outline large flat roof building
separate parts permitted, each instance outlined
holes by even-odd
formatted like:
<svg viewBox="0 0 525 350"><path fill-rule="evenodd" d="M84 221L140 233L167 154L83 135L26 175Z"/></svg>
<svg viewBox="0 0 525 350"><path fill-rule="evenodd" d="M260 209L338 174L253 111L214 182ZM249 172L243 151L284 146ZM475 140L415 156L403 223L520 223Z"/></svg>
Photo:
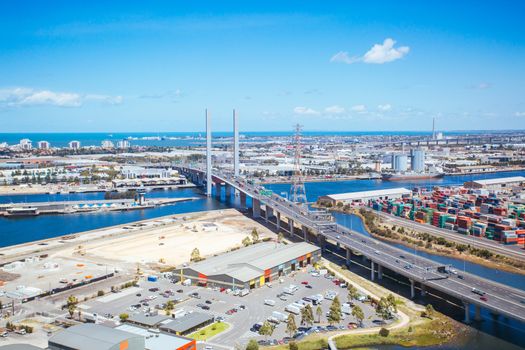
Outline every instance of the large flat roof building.
<svg viewBox="0 0 525 350"><path fill-rule="evenodd" d="M49 350L91 350L95 349L100 350L145 350L145 338L142 336L100 325L92 324L79 324L71 327L59 332L51 337L48 342L48 346Z"/></svg>
<svg viewBox="0 0 525 350"><path fill-rule="evenodd" d="M158 332L127 324L123 324L115 329L139 335L145 338L145 350L197 350L196 340L165 333Z"/></svg>
<svg viewBox="0 0 525 350"><path fill-rule="evenodd" d="M178 335L185 335L193 332L207 325L212 323L214 321L214 317L210 314L198 312L192 312L187 314L168 323L162 324L159 327L160 330L170 333Z"/></svg>
<svg viewBox="0 0 525 350"><path fill-rule="evenodd" d="M465 182L464 186L468 188L475 188L496 189L501 189L515 186L519 186L525 183L525 177L521 176L513 176L515 177L498 178L492 179L476 180Z"/></svg>
<svg viewBox="0 0 525 350"><path fill-rule="evenodd" d="M305 242L285 245L271 242L257 244L207 259L176 271L183 280L190 278L193 284L209 286L220 286L235 289L254 288L276 279L283 275L319 260L321 255L320 248Z"/></svg>
<svg viewBox="0 0 525 350"><path fill-rule="evenodd" d="M392 188L388 189L365 191L353 192L337 194L331 194L319 197L320 202L328 202L334 205L338 203L349 204L360 202L365 202L369 200L378 199L394 199L401 198L405 196L410 196L413 192L405 188Z"/></svg>

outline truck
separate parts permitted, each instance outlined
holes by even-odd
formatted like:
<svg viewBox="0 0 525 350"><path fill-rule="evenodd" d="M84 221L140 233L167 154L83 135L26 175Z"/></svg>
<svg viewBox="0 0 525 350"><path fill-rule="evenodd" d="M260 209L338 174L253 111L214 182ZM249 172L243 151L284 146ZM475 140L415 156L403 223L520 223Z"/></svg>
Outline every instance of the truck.
<svg viewBox="0 0 525 350"><path fill-rule="evenodd" d="M300 310L302 310L296 306L292 304L290 304L286 306L285 311L286 311L293 314L298 315L300 314Z"/></svg>
<svg viewBox="0 0 525 350"><path fill-rule="evenodd" d="M352 308L350 304L348 303L343 303L341 306L341 312L347 314L351 314Z"/></svg>
<svg viewBox="0 0 525 350"><path fill-rule="evenodd" d="M192 282L192 280L188 278L189 279L185 279L182 283L182 285L187 286L191 286Z"/></svg>
<svg viewBox="0 0 525 350"><path fill-rule="evenodd" d="M275 302L276 304L275 300L269 299L265 299L264 302L265 305L271 306L275 306Z"/></svg>
<svg viewBox="0 0 525 350"><path fill-rule="evenodd" d="M287 315L281 312L277 311L273 311L271 317L275 318L276 319L280 322L286 322L287 320Z"/></svg>
<svg viewBox="0 0 525 350"><path fill-rule="evenodd" d="M292 284L287 287L284 288L283 292L287 294L292 295L298 290L298 287L295 285Z"/></svg>

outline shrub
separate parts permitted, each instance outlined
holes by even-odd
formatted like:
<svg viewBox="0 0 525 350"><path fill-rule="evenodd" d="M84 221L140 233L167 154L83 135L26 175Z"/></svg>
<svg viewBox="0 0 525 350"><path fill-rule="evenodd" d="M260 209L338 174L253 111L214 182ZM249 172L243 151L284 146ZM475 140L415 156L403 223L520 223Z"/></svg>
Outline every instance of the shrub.
<svg viewBox="0 0 525 350"><path fill-rule="evenodd" d="M105 294L103 290L99 290L97 293L97 296L101 297L102 296Z"/></svg>
<svg viewBox="0 0 525 350"><path fill-rule="evenodd" d="M293 341L289 343L289 349L292 350L299 350L299 348L296 342Z"/></svg>
<svg viewBox="0 0 525 350"><path fill-rule="evenodd" d="M384 337L388 337L388 336L390 332L389 330L383 327L383 328L380 329L379 334L380 336Z"/></svg>

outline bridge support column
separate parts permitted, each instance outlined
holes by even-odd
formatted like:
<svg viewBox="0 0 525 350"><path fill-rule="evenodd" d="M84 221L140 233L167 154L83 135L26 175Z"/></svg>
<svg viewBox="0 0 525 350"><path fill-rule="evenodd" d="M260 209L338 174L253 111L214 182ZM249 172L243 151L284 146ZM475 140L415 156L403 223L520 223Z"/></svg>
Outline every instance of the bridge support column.
<svg viewBox="0 0 525 350"><path fill-rule="evenodd" d="M231 198L232 190L232 186L228 184L226 184L225 187L225 197L226 199L230 199Z"/></svg>
<svg viewBox="0 0 525 350"><path fill-rule="evenodd" d="M289 218L288 217L289 229L291 237L294 235L294 223L293 219Z"/></svg>
<svg viewBox="0 0 525 350"><path fill-rule="evenodd" d="M465 314L464 322L468 324L470 323L470 317L469 308L470 304L469 303L464 301L463 304L464 304Z"/></svg>
<svg viewBox="0 0 525 350"><path fill-rule="evenodd" d="M349 267L351 263L352 252L350 248L346 248L346 266Z"/></svg>
<svg viewBox="0 0 525 350"><path fill-rule="evenodd" d="M479 321L478 322L482 320L481 317L481 307L477 305L475 305L475 318L474 316L475 321Z"/></svg>
<svg viewBox="0 0 525 350"><path fill-rule="evenodd" d="M308 228L306 226L302 226L303 241L308 242Z"/></svg>
<svg viewBox="0 0 525 350"><path fill-rule="evenodd" d="M267 205L265 205L265 219L268 224L269 219L273 216L273 209Z"/></svg>
<svg viewBox="0 0 525 350"><path fill-rule="evenodd" d="M426 286L423 284L421 284L421 288L420 293L422 297L425 297L427 293L426 290Z"/></svg>
<svg viewBox="0 0 525 350"><path fill-rule="evenodd" d="M206 180L207 184L206 189L206 195L211 197L212 191L212 141L211 122L211 118L206 108L205 112L206 124Z"/></svg>
<svg viewBox="0 0 525 350"><path fill-rule="evenodd" d="M277 212L276 210L276 226L278 234L280 230L281 221L281 217L280 212Z"/></svg>
<svg viewBox="0 0 525 350"><path fill-rule="evenodd" d="M410 280L410 293L411 299L414 299L415 297L415 281L411 279Z"/></svg>
<svg viewBox="0 0 525 350"><path fill-rule="evenodd" d="M375 264L372 260L371 262L371 280L374 281L375 279Z"/></svg>
<svg viewBox="0 0 525 350"><path fill-rule="evenodd" d="M253 218L256 219L260 217L261 212L260 205L260 201L257 199L253 198L252 201L252 208Z"/></svg>
<svg viewBox="0 0 525 350"><path fill-rule="evenodd" d="M216 198L220 200L221 196L222 188L222 184L218 182L216 182L215 185L215 194Z"/></svg>
<svg viewBox="0 0 525 350"><path fill-rule="evenodd" d="M321 249L321 251L322 253L325 249L326 240L324 236L318 234L317 237L318 243Z"/></svg>
<svg viewBox="0 0 525 350"><path fill-rule="evenodd" d="M378 274L378 280L382 280L383 276L383 269L382 265L378 264L378 270L377 268Z"/></svg>
<svg viewBox="0 0 525 350"><path fill-rule="evenodd" d="M240 192L240 204L241 208L246 208L246 193L242 192Z"/></svg>

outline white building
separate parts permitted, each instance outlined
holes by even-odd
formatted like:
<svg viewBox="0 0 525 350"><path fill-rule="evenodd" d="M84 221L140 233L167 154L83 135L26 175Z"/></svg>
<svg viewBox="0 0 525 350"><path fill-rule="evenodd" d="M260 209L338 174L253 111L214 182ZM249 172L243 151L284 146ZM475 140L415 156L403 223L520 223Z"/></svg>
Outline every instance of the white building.
<svg viewBox="0 0 525 350"><path fill-rule="evenodd" d="M129 141L127 140L121 140L117 142L117 148L122 149L126 149L131 147L129 146L131 146Z"/></svg>
<svg viewBox="0 0 525 350"><path fill-rule="evenodd" d="M69 142L69 148L75 150L76 150L80 149L81 145L80 141L78 141L74 140L74 141Z"/></svg>
<svg viewBox="0 0 525 350"><path fill-rule="evenodd" d="M31 150L32 148L32 141L29 139L21 139L19 143L20 148L24 150Z"/></svg>
<svg viewBox="0 0 525 350"><path fill-rule="evenodd" d="M114 147L114 143L112 141L108 140L103 140L101 143L101 147L104 149L113 149Z"/></svg>
<svg viewBox="0 0 525 350"><path fill-rule="evenodd" d="M49 149L50 147L50 143L47 141L39 141L38 144L38 149L45 150Z"/></svg>

